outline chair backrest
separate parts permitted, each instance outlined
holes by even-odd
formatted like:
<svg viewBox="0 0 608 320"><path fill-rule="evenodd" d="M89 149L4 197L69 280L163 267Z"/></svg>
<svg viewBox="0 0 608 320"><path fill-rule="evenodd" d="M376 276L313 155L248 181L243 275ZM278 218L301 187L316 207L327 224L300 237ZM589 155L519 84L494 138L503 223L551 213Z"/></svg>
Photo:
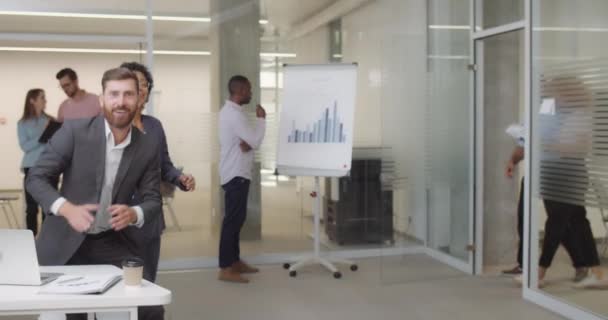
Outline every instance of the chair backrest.
<svg viewBox="0 0 608 320"><path fill-rule="evenodd" d="M162 197L173 198L175 195L176 186L168 182L162 181L161 180L160 188L160 192Z"/></svg>
<svg viewBox="0 0 608 320"><path fill-rule="evenodd" d="M12 201L19 200L19 196L15 195L0 195L0 201Z"/></svg>

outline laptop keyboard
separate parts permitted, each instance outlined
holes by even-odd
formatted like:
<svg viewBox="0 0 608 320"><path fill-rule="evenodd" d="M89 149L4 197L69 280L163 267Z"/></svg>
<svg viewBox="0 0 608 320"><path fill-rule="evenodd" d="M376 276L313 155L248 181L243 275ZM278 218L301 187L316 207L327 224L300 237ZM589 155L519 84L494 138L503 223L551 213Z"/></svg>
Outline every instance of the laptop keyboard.
<svg viewBox="0 0 608 320"><path fill-rule="evenodd" d="M41 273L40 276L41 282L44 283L48 281L51 281L57 278L62 275L64 274L60 273Z"/></svg>

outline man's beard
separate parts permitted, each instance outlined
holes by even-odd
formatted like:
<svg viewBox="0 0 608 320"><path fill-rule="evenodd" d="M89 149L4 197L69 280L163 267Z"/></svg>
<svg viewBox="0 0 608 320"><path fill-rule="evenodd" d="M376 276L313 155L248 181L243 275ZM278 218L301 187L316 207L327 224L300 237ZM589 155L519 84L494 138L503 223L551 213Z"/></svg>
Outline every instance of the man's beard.
<svg viewBox="0 0 608 320"><path fill-rule="evenodd" d="M125 107L120 107L112 109L112 111L104 110L105 117L109 124L116 128L122 129L126 128L131 125L131 123L135 115L135 111L132 111ZM115 114L116 111L124 111L124 114Z"/></svg>

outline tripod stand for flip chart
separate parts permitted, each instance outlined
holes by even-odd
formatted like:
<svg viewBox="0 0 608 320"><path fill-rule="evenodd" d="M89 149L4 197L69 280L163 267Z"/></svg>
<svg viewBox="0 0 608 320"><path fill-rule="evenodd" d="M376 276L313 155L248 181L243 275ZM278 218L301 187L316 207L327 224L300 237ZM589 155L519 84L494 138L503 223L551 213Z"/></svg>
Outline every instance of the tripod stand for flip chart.
<svg viewBox="0 0 608 320"><path fill-rule="evenodd" d="M294 278L297 274L297 270L307 266L319 264L323 266L333 274L334 278L339 279L342 275L340 271L335 267L334 263L339 264L345 264L349 265L352 271L356 271L359 267L352 261L343 259L321 256L320 247L320 222L321 202L319 177L315 176L315 187L312 195L314 203L313 204L314 228L313 238L314 250L312 254L293 264L287 263L284 264L284 268L289 270L289 275Z"/></svg>

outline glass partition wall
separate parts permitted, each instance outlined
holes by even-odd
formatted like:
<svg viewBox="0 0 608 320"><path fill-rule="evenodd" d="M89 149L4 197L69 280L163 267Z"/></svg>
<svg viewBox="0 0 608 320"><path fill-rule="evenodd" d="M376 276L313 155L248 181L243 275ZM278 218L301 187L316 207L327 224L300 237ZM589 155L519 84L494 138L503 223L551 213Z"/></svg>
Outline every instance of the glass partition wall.
<svg viewBox="0 0 608 320"><path fill-rule="evenodd" d="M365 5L361 2L342 12L331 12L329 0L317 0L285 8L277 1L253 2L259 11L236 10L219 16L242 20L254 14L257 22L248 27L258 29L260 43L255 54L260 70L250 78L256 85L254 101L267 109L267 129L265 141L256 156L254 208L242 243L244 254L257 262L286 262L292 255L311 252L313 178L276 175L275 159L280 108L283 64L357 63L359 67L354 136L354 170L348 178L322 180L322 249L333 254L364 257L399 254L424 246L427 234L427 202L425 158L427 123L425 69L427 59L425 7L422 1L377 1ZM90 1L73 7L71 1L57 1L52 4L31 0L20 4L6 3L1 4L0 35L4 68L3 79L12 89L1 112L10 122L0 128L11 139L2 139L8 155L2 159L8 168L2 188L19 193L22 188L18 165L21 155L14 134L23 94L31 87L47 88L48 112L54 115L64 97L53 76L61 67L71 66L79 73L81 87L98 94L101 72L128 60L147 64L152 69L155 81L151 100L145 112L161 120L167 136L170 154L175 165L197 177L197 189L189 193L179 191L164 200L164 212L167 225L162 241L161 268L184 268L216 265L219 229L222 212L221 193L217 178L218 157L217 114L226 97L223 84L213 75L219 63L238 64L240 59L227 55L217 61L213 3L182 0L177 3L139 1L127 3ZM327 24L296 28L327 14L331 16ZM147 55L147 46L155 48L151 59ZM149 10L152 24L145 22ZM332 196L332 188L339 196Z"/></svg>
<svg viewBox="0 0 608 320"><path fill-rule="evenodd" d="M608 89L606 61L608 56L606 15L608 4L604 1L560 1L534 0L530 2L531 17L532 57L531 106L530 111L531 125L530 166L533 173L530 185L531 252L530 259L530 288L523 293L573 318L604 319L608 316L604 301L607 295L605 263L606 245L605 190L604 186L607 173L605 147L605 113Z"/></svg>
<svg viewBox="0 0 608 320"><path fill-rule="evenodd" d="M426 191L428 209L427 246L442 257L453 259L455 263L468 272L472 272L472 246L473 178L474 161L473 154L473 112L471 94L472 90L471 73L468 67L471 60L470 38L471 30L471 5L469 0L450 1L434 0L427 3L428 35L427 73L428 97L426 142L428 155L426 169L428 173Z"/></svg>
<svg viewBox="0 0 608 320"><path fill-rule="evenodd" d="M100 73L125 61L145 62L154 70L155 86L147 112L159 118L164 125L174 163L197 178L197 190L164 199L167 228L163 236L161 269L215 266L222 209L218 180L217 113L226 96L220 66L243 64L242 57L217 54L217 18L250 21L239 33L251 32L256 43L240 47L249 54L255 98L268 111L266 140L257 154L251 218L243 242L243 252L255 262L286 262L294 254L311 252L313 178L277 175L275 160L284 64L358 63L359 71L356 104L353 171L349 177L322 180L322 249L332 254L354 257L381 257L382 282L408 281L407 264L428 255L468 273L492 272L517 259L516 207L520 177L525 175L523 269L523 297L571 318L600 319L608 317L603 298L607 291L575 288L600 285L585 275L602 276L606 243L605 159L607 80L606 1L528 0L502 1L464 0L409 0L351 1L347 9L336 12L331 0L292 2L263 0L246 2L242 10L224 12L216 6L222 0L200 1L145 1L25 1L0 3L0 58L3 101L0 116L8 120L0 129L3 154L0 192L20 195L23 188L16 128L26 90L39 86L47 91L48 113L54 115L64 96L53 75L67 65L79 72L81 88L98 94ZM500 175L512 144L504 132L505 125L523 122L525 141L525 164L511 181ZM15 202L18 219L23 224L23 207ZM237 35L223 39L237 42Z"/></svg>

